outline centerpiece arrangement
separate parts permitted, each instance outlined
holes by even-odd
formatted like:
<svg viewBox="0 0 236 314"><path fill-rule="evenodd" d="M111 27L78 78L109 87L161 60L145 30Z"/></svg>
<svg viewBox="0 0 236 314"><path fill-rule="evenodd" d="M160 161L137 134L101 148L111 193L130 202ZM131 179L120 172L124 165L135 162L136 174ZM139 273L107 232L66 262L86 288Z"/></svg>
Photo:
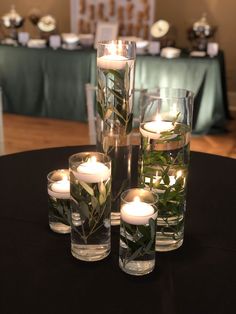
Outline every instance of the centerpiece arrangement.
<svg viewBox="0 0 236 314"><path fill-rule="evenodd" d="M111 248L111 225L120 225L119 266L126 273L138 276L148 274L154 269L156 256L155 251L168 251L176 249L182 245L184 236L184 224L186 205L186 185L188 173L193 102L193 94L186 90L167 88L159 88L153 91L145 92L140 108L139 132L141 137L141 143L139 151L139 164L133 165L138 171L138 186L131 188L132 167L132 156L131 133L133 126L133 113L135 50L134 43L118 41L98 43L97 60L97 148L98 152L84 152L73 155L69 158L69 172L64 170L57 170L48 174L49 214L49 223L52 230L61 233L71 232L71 253L75 258L85 261L98 261L109 255ZM70 186L68 191L68 179ZM70 197L70 205L67 204Z"/></svg>

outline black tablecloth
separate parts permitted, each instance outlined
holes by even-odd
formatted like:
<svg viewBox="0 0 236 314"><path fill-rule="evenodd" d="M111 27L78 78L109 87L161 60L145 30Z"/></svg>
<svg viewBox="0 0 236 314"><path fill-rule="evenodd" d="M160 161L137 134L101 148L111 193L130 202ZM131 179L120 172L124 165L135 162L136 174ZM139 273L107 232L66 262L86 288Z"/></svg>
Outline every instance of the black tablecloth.
<svg viewBox="0 0 236 314"><path fill-rule="evenodd" d="M76 260L70 253L70 235L57 235L49 230L47 199L46 176L49 171L60 168L68 167L67 160L70 155L81 150L91 150L91 147L71 147L33 151L0 157L1 188L0 195L0 314L57 313L93 313L97 314L116 313L144 314L158 313L203 314L234 313L236 306L235 292L236 288L236 230L235 226L236 216L236 182L235 178L236 160L200 153L192 153L188 187L187 208L184 245L176 251L165 253L157 253L157 264L153 273L143 277L133 277L122 272L118 265L118 227L112 229L112 252L108 258L100 262L88 263Z"/></svg>

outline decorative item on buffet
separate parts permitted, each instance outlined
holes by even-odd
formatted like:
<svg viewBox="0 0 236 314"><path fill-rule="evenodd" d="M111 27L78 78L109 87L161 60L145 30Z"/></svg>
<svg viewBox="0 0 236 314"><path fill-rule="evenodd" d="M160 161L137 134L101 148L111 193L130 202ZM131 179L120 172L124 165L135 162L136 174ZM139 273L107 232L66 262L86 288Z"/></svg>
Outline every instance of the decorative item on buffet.
<svg viewBox="0 0 236 314"><path fill-rule="evenodd" d="M219 49L219 44L215 42L208 42L207 47L207 53L210 57L214 57L218 55Z"/></svg>
<svg viewBox="0 0 236 314"><path fill-rule="evenodd" d="M168 59L177 58L180 56L181 50L176 48L170 47L165 47L167 48L163 48L161 51L161 57L168 58Z"/></svg>
<svg viewBox="0 0 236 314"><path fill-rule="evenodd" d="M19 44L23 45L21 46L26 46L30 38L30 34L27 32L19 32L18 35L18 40Z"/></svg>
<svg viewBox="0 0 236 314"><path fill-rule="evenodd" d="M207 20L206 15L206 13L204 13L201 18L200 20L196 21L193 25L188 31L188 38L190 41L192 46L192 50L202 51L206 51L207 49L208 40L213 37L216 31L216 27L211 26Z"/></svg>
<svg viewBox="0 0 236 314"><path fill-rule="evenodd" d="M58 35L51 35L49 38L49 46L53 49L55 50L61 47L61 37Z"/></svg>
<svg viewBox="0 0 236 314"><path fill-rule="evenodd" d="M94 35L92 34L80 34L78 35L79 39L79 44L80 42L81 46L85 47L89 47L93 46L94 42Z"/></svg>
<svg viewBox="0 0 236 314"><path fill-rule="evenodd" d="M28 47L31 48L45 48L47 43L48 42L44 39L30 39L27 44Z"/></svg>
<svg viewBox="0 0 236 314"><path fill-rule="evenodd" d="M9 33L5 36L8 37L9 37L15 42L9 41L9 44L17 44L16 39L17 41L17 28L21 28L19 27L23 26L24 20L24 18L19 15L15 9L14 5L12 5L10 11L6 14L1 17L1 24L7 29L9 29ZM5 43L8 44L8 42Z"/></svg>
<svg viewBox="0 0 236 314"><path fill-rule="evenodd" d="M55 33L56 29L56 20L53 16L49 15L44 15L46 16L41 17L38 22L37 25L38 29L40 30L40 34L41 38L46 39L48 42L50 35L51 35Z"/></svg>
<svg viewBox="0 0 236 314"><path fill-rule="evenodd" d="M156 40L157 40L157 38L160 43L161 48L168 47L174 47L175 45L176 31L175 27L168 22L169 21L163 20L162 19L157 21L151 26L150 32L151 36Z"/></svg>
<svg viewBox="0 0 236 314"><path fill-rule="evenodd" d="M148 50L149 54L153 55L157 55L160 54L160 41L150 41L148 46Z"/></svg>
<svg viewBox="0 0 236 314"><path fill-rule="evenodd" d="M78 35L73 33L63 33L61 34L63 45L62 43L62 48L64 49L73 50L77 48L78 47L79 39Z"/></svg>
<svg viewBox="0 0 236 314"><path fill-rule="evenodd" d="M39 9L35 8L34 8L29 12L28 17L29 21L35 26L37 26L38 23L42 15L41 11Z"/></svg>

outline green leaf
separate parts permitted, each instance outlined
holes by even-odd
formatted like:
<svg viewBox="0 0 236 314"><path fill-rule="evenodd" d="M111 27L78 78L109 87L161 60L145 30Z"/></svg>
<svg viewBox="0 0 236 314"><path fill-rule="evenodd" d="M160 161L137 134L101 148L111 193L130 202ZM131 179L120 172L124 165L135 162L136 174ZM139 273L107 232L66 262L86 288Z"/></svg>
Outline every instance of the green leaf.
<svg viewBox="0 0 236 314"><path fill-rule="evenodd" d="M80 203L79 201L80 214L82 219L90 218L89 217L90 212L89 214L89 208L87 204L83 201L81 201Z"/></svg>
<svg viewBox="0 0 236 314"><path fill-rule="evenodd" d="M130 72L128 64L128 63L127 61L125 68L124 83L125 89L127 93L128 93L128 92L130 88Z"/></svg>
<svg viewBox="0 0 236 314"><path fill-rule="evenodd" d="M163 181L165 185L169 185L170 181L169 176L167 173L164 173L162 177Z"/></svg>
<svg viewBox="0 0 236 314"><path fill-rule="evenodd" d="M120 72L112 69L109 69L109 73L113 75L115 79L119 81L121 84L121 81L123 85L123 77Z"/></svg>
<svg viewBox="0 0 236 314"><path fill-rule="evenodd" d="M122 94L121 94L117 91L108 87L109 92L112 94L113 94L117 101L123 104L123 102L124 98Z"/></svg>
<svg viewBox="0 0 236 314"><path fill-rule="evenodd" d="M172 125L174 126L176 122L177 121L179 116L180 116L180 112L178 112L178 113L174 119L173 118Z"/></svg>
<svg viewBox="0 0 236 314"><path fill-rule="evenodd" d="M150 231L151 235L151 239L154 239L156 231L156 221L152 218L150 218L149 221Z"/></svg>
<svg viewBox="0 0 236 314"><path fill-rule="evenodd" d="M92 196L94 196L94 192L92 188L86 183L82 181L79 181L79 184Z"/></svg>
<svg viewBox="0 0 236 314"><path fill-rule="evenodd" d="M110 82L111 80L114 85L114 87L122 90L124 89L123 80L122 81L114 80L112 78L108 78L110 79Z"/></svg>
<svg viewBox="0 0 236 314"><path fill-rule="evenodd" d="M133 117L133 113L131 113L130 115L129 113L128 120L126 128L126 134L129 134L132 130Z"/></svg>
<svg viewBox="0 0 236 314"><path fill-rule="evenodd" d="M113 106L113 110L116 115L121 118L122 122L123 126L126 121L125 119L119 111L114 107Z"/></svg>
<svg viewBox="0 0 236 314"><path fill-rule="evenodd" d="M95 209L96 209L98 205L98 201L96 197L94 196L92 196L91 199L91 204L94 210Z"/></svg>
<svg viewBox="0 0 236 314"><path fill-rule="evenodd" d="M143 249L143 247L139 247L127 260L127 262L129 262L135 260L141 253Z"/></svg>
<svg viewBox="0 0 236 314"><path fill-rule="evenodd" d="M104 115L103 108L100 102L98 100L97 102L97 109L98 113L100 116L103 121L104 119Z"/></svg>

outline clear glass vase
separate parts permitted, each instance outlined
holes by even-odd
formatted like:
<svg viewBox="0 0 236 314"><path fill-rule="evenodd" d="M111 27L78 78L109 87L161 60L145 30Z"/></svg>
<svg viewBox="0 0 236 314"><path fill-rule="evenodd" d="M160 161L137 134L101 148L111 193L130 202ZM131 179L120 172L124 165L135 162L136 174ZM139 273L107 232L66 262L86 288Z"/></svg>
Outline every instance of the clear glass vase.
<svg viewBox="0 0 236 314"><path fill-rule="evenodd" d="M139 170L139 174L140 186L150 189L158 195L158 213L157 224L156 251L168 251L176 249L182 245L184 236L184 222L186 206L186 186L188 174L189 159L193 101L193 94L189 91L178 89L162 88L148 93L147 98L147 102L140 126L141 140L141 148L139 161L140 165Z"/></svg>
<svg viewBox="0 0 236 314"><path fill-rule="evenodd" d="M49 225L52 231L63 234L69 233L71 232L70 219L70 190L69 177L69 173L68 169L59 169L53 171L49 173L47 177L48 187L48 193L49 215Z"/></svg>
<svg viewBox="0 0 236 314"><path fill-rule="evenodd" d="M149 273L154 269L155 263L155 247L156 229L157 207L157 196L150 191L138 188L134 188L123 192L121 196L121 212L120 235L119 262L120 268L125 272L132 275L141 276Z"/></svg>
<svg viewBox="0 0 236 314"><path fill-rule="evenodd" d="M130 135L133 125L133 104L135 57L135 44L131 42L114 41L98 43L97 56L97 128L97 146L98 150L106 154L111 158L112 170L111 209L112 207L111 221L112 225L120 224L120 196L122 192L130 186L131 174L131 148Z"/></svg>
<svg viewBox="0 0 236 314"><path fill-rule="evenodd" d="M111 174L111 165L110 158L101 153L89 152L74 154L69 158L70 172L71 213L71 251L73 256L78 259L86 261L96 261L105 258L110 252L111 243L110 216L110 209L111 211L110 200L111 182L110 178Z"/></svg>

